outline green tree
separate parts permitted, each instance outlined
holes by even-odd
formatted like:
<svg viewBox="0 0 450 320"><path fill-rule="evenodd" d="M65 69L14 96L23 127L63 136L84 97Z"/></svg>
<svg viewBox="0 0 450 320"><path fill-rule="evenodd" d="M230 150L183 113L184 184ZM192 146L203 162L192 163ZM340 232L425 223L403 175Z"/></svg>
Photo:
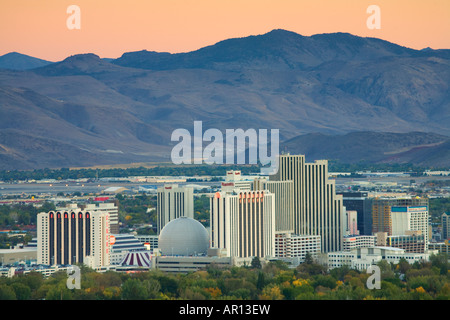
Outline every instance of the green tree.
<svg viewBox="0 0 450 320"><path fill-rule="evenodd" d="M149 296L148 291L145 285L138 279L135 279L131 278L127 280L123 283L122 290L122 298L125 300L141 300L148 299Z"/></svg>

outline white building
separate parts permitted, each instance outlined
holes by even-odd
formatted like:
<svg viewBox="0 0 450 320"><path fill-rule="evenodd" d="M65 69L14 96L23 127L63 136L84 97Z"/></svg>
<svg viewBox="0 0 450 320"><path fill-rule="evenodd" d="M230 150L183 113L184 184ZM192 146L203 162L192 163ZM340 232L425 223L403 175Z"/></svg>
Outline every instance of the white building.
<svg viewBox="0 0 450 320"><path fill-rule="evenodd" d="M159 234L165 225L169 222L180 217L187 217L194 218L194 192L192 187L179 187L175 184L173 185L165 185L157 189L157 233Z"/></svg>
<svg viewBox="0 0 450 320"><path fill-rule="evenodd" d="M274 195L268 191L236 191L230 193L224 192L217 192L214 196L210 198L210 220L211 248L226 250L227 256L244 258L257 256L263 258L267 256L274 257L275 253L275 202Z"/></svg>
<svg viewBox="0 0 450 320"><path fill-rule="evenodd" d="M342 246L342 239L345 230L345 209L343 205L343 196L336 194L335 181L328 179L328 161L324 160L317 160L313 163L305 163L305 159L304 155L292 155L287 154L279 156L279 169L277 173L269 178L273 181L293 181L294 185L293 189L294 207L294 234L321 235L321 242L322 252L327 252L341 250Z"/></svg>
<svg viewBox="0 0 450 320"><path fill-rule="evenodd" d="M376 241L377 237L375 236L362 235L358 235L356 236L345 236L343 239L343 251L350 251L354 249L361 248L373 247L376 245Z"/></svg>
<svg viewBox="0 0 450 320"><path fill-rule="evenodd" d="M268 180L265 178L258 178L254 180L253 186L252 190L267 190L275 195L275 226L276 232L283 232L294 233L294 189L294 185L293 181L276 181Z"/></svg>
<svg viewBox="0 0 450 320"><path fill-rule="evenodd" d="M37 263L48 265L65 265L79 263L84 263L93 268L98 268L110 265L110 236L109 213L105 212L91 212L74 210L76 211L53 211L46 213L39 213L37 219Z"/></svg>
<svg viewBox="0 0 450 320"><path fill-rule="evenodd" d="M311 254L313 258L317 258L321 251L321 237L317 235L297 235L289 233L277 233L275 237L275 257L280 258L285 258L293 260L296 260L296 264L303 262L307 253Z"/></svg>
<svg viewBox="0 0 450 320"><path fill-rule="evenodd" d="M366 270L369 266L374 265L382 260L386 260L389 263L398 264L401 259L405 259L410 264L421 261L428 261L431 253L436 255L437 251L429 251L426 253L406 253L404 249L389 247L373 247L369 248L360 248L349 251L329 252L328 254L328 268L331 269L341 267L346 265L353 269L356 269L362 271Z"/></svg>
<svg viewBox="0 0 450 320"><path fill-rule="evenodd" d="M424 236L426 244L429 240L429 221L428 206L392 206L391 209L392 231L392 236L397 236L406 235L408 231L420 231ZM427 245L424 249L427 250Z"/></svg>
<svg viewBox="0 0 450 320"><path fill-rule="evenodd" d="M226 172L225 181L221 183L221 190L225 192L229 192L236 189L244 191L251 191L253 182L253 179L249 178L243 178L241 171L237 170L230 170Z"/></svg>

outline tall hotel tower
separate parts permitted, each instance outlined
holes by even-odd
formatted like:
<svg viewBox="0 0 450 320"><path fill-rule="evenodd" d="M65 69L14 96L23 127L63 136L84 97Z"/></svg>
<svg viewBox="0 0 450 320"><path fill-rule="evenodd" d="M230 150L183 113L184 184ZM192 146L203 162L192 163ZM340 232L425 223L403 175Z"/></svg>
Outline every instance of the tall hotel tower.
<svg viewBox="0 0 450 320"><path fill-rule="evenodd" d="M93 268L110 265L110 236L109 213L103 212L69 211L53 211L46 213L39 213L37 219L37 263L49 265L68 264L83 263Z"/></svg>
<svg viewBox="0 0 450 320"><path fill-rule="evenodd" d="M237 189L231 192L217 192L210 200L210 248L216 248L225 249L228 256L244 258L257 256L258 257L275 256L275 200L274 195L268 191L249 191Z"/></svg>
<svg viewBox="0 0 450 320"><path fill-rule="evenodd" d="M325 252L340 251L342 247L342 241L345 223L345 214L342 195L336 195L335 185L334 180L328 180L328 160L319 160L312 163L305 163L305 159L304 155L293 155L286 154L280 155L278 172L269 179L273 181L293 181L293 221L295 234L310 235L320 235L322 251Z"/></svg>
<svg viewBox="0 0 450 320"><path fill-rule="evenodd" d="M194 212L193 187L178 187L178 185L165 185L157 189L157 231L158 235L165 225L172 220L182 217L187 217L194 218Z"/></svg>

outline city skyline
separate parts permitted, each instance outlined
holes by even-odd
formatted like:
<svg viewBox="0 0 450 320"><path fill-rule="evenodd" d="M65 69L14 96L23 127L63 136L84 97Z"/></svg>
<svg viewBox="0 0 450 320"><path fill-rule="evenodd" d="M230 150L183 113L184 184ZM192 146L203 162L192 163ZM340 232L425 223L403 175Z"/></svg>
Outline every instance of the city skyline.
<svg viewBox="0 0 450 320"><path fill-rule="evenodd" d="M1 43L0 56L14 51L51 61L59 61L71 55L85 53L94 53L103 58L117 58L126 52L145 50L151 51L176 53L193 51L226 39L264 34L274 29L284 29L306 36L325 33L345 32L364 37L378 38L407 47L419 50L428 47L435 49L443 49L450 48L450 39L446 30L450 30L450 3L443 0L428 1L392 1L380 0L375 3L368 1L339 1L323 0L311 2L286 0L280 1L232 1L212 3L204 0L191 1L153 2L135 0L130 2L100 0L94 3L84 0L79 0L74 2L45 0L34 3L24 0L17 1L3 1L0 5L0 39ZM72 13L68 10L71 5L76 5L80 10L80 29L69 29L66 24ZM370 5L376 5L380 10L380 29L370 29L367 23L372 14L368 9Z"/></svg>

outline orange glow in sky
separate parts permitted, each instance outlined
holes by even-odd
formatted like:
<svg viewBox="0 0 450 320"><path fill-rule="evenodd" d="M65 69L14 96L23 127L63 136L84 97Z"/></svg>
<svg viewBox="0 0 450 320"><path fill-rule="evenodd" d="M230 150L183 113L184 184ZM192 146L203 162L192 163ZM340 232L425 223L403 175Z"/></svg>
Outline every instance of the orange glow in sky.
<svg viewBox="0 0 450 320"><path fill-rule="evenodd" d="M322 33L347 32L358 36L379 38L415 49L430 47L434 49L450 49L450 0L444 0L307 0L143 0L0 0L0 55L14 51L51 61L59 61L73 54L94 53L101 57L118 58L125 52L144 50L174 53L192 51L225 39L266 33L274 29L285 29L306 36ZM65 23L70 15L66 12L69 5L77 5L80 9L81 29L70 30ZM380 7L381 29L368 29L366 22L370 15L366 10L371 4Z"/></svg>

